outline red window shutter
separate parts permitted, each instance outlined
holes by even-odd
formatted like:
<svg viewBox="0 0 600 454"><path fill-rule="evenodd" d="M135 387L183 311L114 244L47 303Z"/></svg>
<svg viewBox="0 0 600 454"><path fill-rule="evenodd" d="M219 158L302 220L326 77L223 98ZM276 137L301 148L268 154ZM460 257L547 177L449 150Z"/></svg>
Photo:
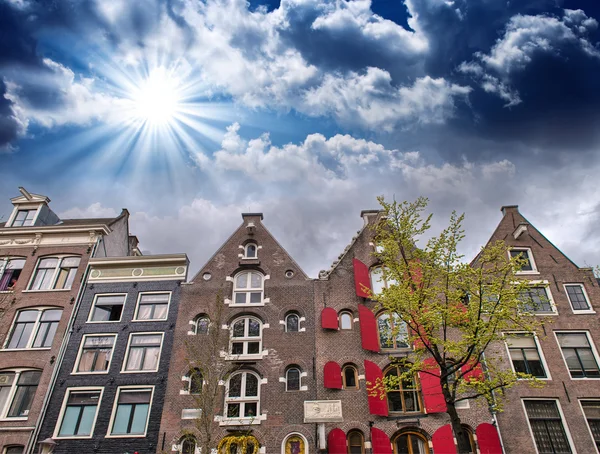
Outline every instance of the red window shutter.
<svg viewBox="0 0 600 454"><path fill-rule="evenodd" d="M471 364L466 364L461 368L463 373L464 373L463 378L467 383L472 379L483 380L484 376L482 367L480 363L478 363L471 369Z"/></svg>
<svg viewBox="0 0 600 454"><path fill-rule="evenodd" d="M379 429L372 427L371 432L372 454L393 454L390 440L386 433Z"/></svg>
<svg viewBox="0 0 600 454"><path fill-rule="evenodd" d="M370 414L384 416L388 416L388 404L383 381L383 374L381 369L373 362L366 360L364 362L365 372L365 376L367 384L368 400Z"/></svg>
<svg viewBox="0 0 600 454"><path fill-rule="evenodd" d="M361 335L362 348L369 351L379 352L379 344L377 322L375 316L371 310L364 305L360 304L358 305L359 313L359 320Z"/></svg>
<svg viewBox="0 0 600 454"><path fill-rule="evenodd" d="M452 429L450 423L437 429L432 438L433 450L436 454L457 454L457 449L454 440Z"/></svg>
<svg viewBox="0 0 600 454"><path fill-rule="evenodd" d="M436 413L445 412L446 408L445 400L443 396L439 376L440 372L439 367L433 358L426 358L424 361L424 366L429 373L423 372L419 372L419 377L426 414Z"/></svg>
<svg viewBox="0 0 600 454"><path fill-rule="evenodd" d="M333 361L325 363L324 370L324 387L331 389L342 389L342 381L341 368L339 364Z"/></svg>
<svg viewBox="0 0 600 454"><path fill-rule="evenodd" d="M327 307L322 310L321 316L321 320L322 328L325 329L338 330L338 316L336 311L333 308Z"/></svg>
<svg viewBox="0 0 600 454"><path fill-rule="evenodd" d="M491 424L487 423L481 423L476 429L477 442L479 446L480 454L502 454L502 449L500 440L499 435L495 426Z"/></svg>
<svg viewBox="0 0 600 454"><path fill-rule="evenodd" d="M347 454L346 435L342 429L336 428L329 432L328 437L328 454Z"/></svg>
<svg viewBox="0 0 600 454"><path fill-rule="evenodd" d="M371 295L369 294L371 287L368 267L362 262L354 257L353 262L354 274L356 293L358 296L367 298Z"/></svg>

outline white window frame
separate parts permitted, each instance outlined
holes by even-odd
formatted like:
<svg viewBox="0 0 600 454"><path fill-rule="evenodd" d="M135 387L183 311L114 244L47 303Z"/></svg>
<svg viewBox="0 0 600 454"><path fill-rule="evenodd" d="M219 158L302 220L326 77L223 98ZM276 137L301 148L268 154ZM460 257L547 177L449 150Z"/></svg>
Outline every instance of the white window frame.
<svg viewBox="0 0 600 454"><path fill-rule="evenodd" d="M89 439L93 438L98 415L104 391L104 387L70 387L66 389L54 432L53 437L55 439ZM68 399L72 391L78 392L95 391L99 391L100 393L96 410L92 424L92 427L90 435L84 436L59 436L60 428L62 424L67 405Z"/></svg>
<svg viewBox="0 0 600 454"><path fill-rule="evenodd" d="M375 316L377 327L377 337L378 341L379 349L384 352L386 351L391 352L398 351L400 352L405 351L407 352L412 350L409 340L409 329L407 324L396 314L384 311L379 313ZM385 316L387 315L391 322L391 323L395 323L397 321L405 325L407 334L406 339L407 347L383 347L381 344L381 335L379 327L379 319ZM393 338L393 343L397 343L396 337ZM393 334L395 328L395 324L394 326L390 334ZM394 320L394 315L396 315L396 320Z"/></svg>
<svg viewBox="0 0 600 454"><path fill-rule="evenodd" d="M597 312L593 308L592 303L591 305L591 300L588 295L584 284L577 282L566 282L568 283L563 283L563 287L568 301L572 311L575 314L594 314ZM589 307L589 309L578 310L574 309L567 290L567 286L578 286L581 288Z"/></svg>
<svg viewBox="0 0 600 454"><path fill-rule="evenodd" d="M557 316L559 315L557 307L550 289L550 284L548 280L533 280L528 282L528 286L533 288L534 287L544 287L548 301L552 308L552 312L532 313L532 315L537 316Z"/></svg>
<svg viewBox="0 0 600 454"><path fill-rule="evenodd" d="M194 370L200 368L191 368L186 375L182 376L182 382L186 382L188 385L187 384L188 389L187 390L183 389L180 390L180 395L199 395L202 393L191 393L191 386L192 382L191 373ZM203 375L202 378L202 389L204 389L205 383Z"/></svg>
<svg viewBox="0 0 600 454"><path fill-rule="evenodd" d="M541 380L545 381L552 380L551 374L542 349L537 335L535 332L521 331L506 331L502 333L503 337L509 336L512 334L527 334L532 336L534 340L535 344L547 377L545 378L536 378L537 380ZM504 342L508 360L510 362L511 370L516 374L510 353L510 350L506 339L505 337ZM525 379L517 379L520 380L527 380Z"/></svg>
<svg viewBox="0 0 600 454"><path fill-rule="evenodd" d="M508 252L509 259L512 259L511 252L513 250L523 250L527 251L529 261L533 270L519 271L515 274L520 275L535 275L540 274L536 264L532 251L530 247L511 246Z"/></svg>
<svg viewBox="0 0 600 454"><path fill-rule="evenodd" d="M15 377L9 393L7 397L6 403L4 408L0 408L0 421L25 421L29 419L29 414L24 417L7 417L8 413L13 403L16 394L17 384L21 374L25 372L44 372L40 369L26 368L11 368L9 369L4 369L0 372L5 373L11 372L15 373ZM41 374L40 376L40 382L41 380ZM32 402L33 407L34 402ZM39 381L38 386L39 388ZM36 392L37 395L37 389Z"/></svg>
<svg viewBox="0 0 600 454"><path fill-rule="evenodd" d="M257 243L253 242L249 242L245 245L244 246L244 252L243 259L250 259L248 260L258 259L258 251L259 247L258 247ZM248 254L248 248L251 244L252 245L255 247L255 256L253 257L249 257Z"/></svg>
<svg viewBox="0 0 600 454"><path fill-rule="evenodd" d="M0 258L0 280L4 274L6 267L11 260L25 260L25 263L24 267L27 263L27 257L19 256L7 256ZM14 291L15 290L2 290L4 291L0 291L0 294L5 293L10 293Z"/></svg>
<svg viewBox="0 0 600 454"><path fill-rule="evenodd" d="M600 369L600 362L598 352L589 330L585 329L577 330L564 330L561 329L553 331L556 342L570 379L578 381L587 380L591 380L595 381L600 380L600 376L596 377L572 377L571 372L569 368L561 346L560 345L557 334L585 334L590 345L591 350L597 365L598 365Z"/></svg>
<svg viewBox="0 0 600 454"><path fill-rule="evenodd" d="M302 391L302 377L303 377L301 368L295 365L290 367L285 371L285 376L286 392L295 392ZM288 389L288 374L290 370L297 370L299 374L299 388L296 390L292 390Z"/></svg>
<svg viewBox="0 0 600 454"><path fill-rule="evenodd" d="M118 337L118 333L89 333L83 335L80 344L76 360L71 375L99 375L108 374L111 366ZM106 371L77 372L78 367L80 362L83 351L83 349L86 338L91 337L108 337L110 336L114 338L112 350L110 356L109 362Z"/></svg>
<svg viewBox="0 0 600 454"><path fill-rule="evenodd" d="M596 453L600 453L600 452L597 447L596 444L593 433L583 409L582 401L591 401L598 402L600 405L600 399L596 397L597 398L587 398L579 397L578 400L581 411L586 423L592 442L593 445L596 449Z"/></svg>
<svg viewBox="0 0 600 454"><path fill-rule="evenodd" d="M38 204L39 205L30 206L24 205L26 206L15 206L8 221L6 222L5 227L11 227L18 228L31 227L35 226L38 217L42 206ZM36 212L32 221L32 226L13 226L19 211L34 211Z"/></svg>
<svg viewBox="0 0 600 454"><path fill-rule="evenodd" d="M125 386L119 386L116 392L111 412L111 416L105 438L142 438L146 437L152 408L155 386L153 385L127 385ZM148 413L146 419L145 430L143 434L134 434L112 435L111 433L116 415L120 394L122 390L130 390L134 389L142 391L151 391Z"/></svg>
<svg viewBox="0 0 600 454"><path fill-rule="evenodd" d="M99 293L95 294L91 305L86 323L91 323L95 324L104 323L119 323L122 321L124 310L125 312L125 306L127 302L128 293ZM92 320L92 315L98 299L98 298L102 296L123 296L124 298L123 303L123 307L120 318L119 320L109 321L96 321Z"/></svg>
<svg viewBox="0 0 600 454"><path fill-rule="evenodd" d="M296 436L300 438L304 441L304 446L305 448L303 453L300 454L309 454L308 442L305 436L297 432L292 432L285 436L282 442L281 448L281 452L282 454L286 454L286 446L288 439L294 436Z"/></svg>
<svg viewBox="0 0 600 454"><path fill-rule="evenodd" d="M285 316L284 321L284 332L289 333L297 333L301 332L301 328L300 326L301 322L301 318L299 314L296 312L290 312ZM288 328L288 318L292 316L294 316L298 318L298 330L296 331L289 331Z"/></svg>
<svg viewBox="0 0 600 454"><path fill-rule="evenodd" d="M233 278L233 291L232 300L230 304L231 307L257 307L264 306L267 301L265 297L265 281L268 276L257 270L251 269L249 270L244 270L236 274ZM255 288L237 289L237 281L239 276L243 274L249 274L252 273L258 273L261 277L261 288ZM260 289L261 295L261 301L257 303L252 303L248 302L250 298L250 293L257 293ZM245 303L236 304L236 297L237 293L246 293ZM248 280L249 284L251 284L251 276Z"/></svg>
<svg viewBox="0 0 600 454"><path fill-rule="evenodd" d="M25 447L24 445L14 444L10 444L12 445L5 446L2 451L2 454L6 454L7 453L9 448L19 447L23 448L22 451L24 454L25 452Z"/></svg>
<svg viewBox="0 0 600 454"><path fill-rule="evenodd" d="M3 351L12 351L51 350L52 346L48 347L33 347L33 344L40 328L41 318L43 314L46 310L60 310L64 313L64 307L46 306L34 306L22 308L16 311L7 336L3 345ZM27 346L23 348L8 348L8 346L12 337L16 321L20 313L26 311L32 311L37 309L38 313L37 318L34 324L31 335L27 343ZM62 313L61 318L58 323L59 327L62 320ZM58 328L54 336L53 341L58 332Z"/></svg>
<svg viewBox="0 0 600 454"><path fill-rule="evenodd" d="M194 318L188 322L190 323L188 324L192 325L192 330L188 331L187 335L207 335L210 333L212 322L211 324L210 317L206 314L202 313L197 315ZM199 320L206 318L208 321L207 333L199 334L198 331L198 324Z"/></svg>
<svg viewBox="0 0 600 454"><path fill-rule="evenodd" d="M145 291L143 292L139 292L138 294L134 316L132 322L145 322L164 321L168 320L171 301L172 299L172 291ZM138 319L138 315L141 301L143 295L152 295L155 294L168 294L168 298L166 316L165 318L155 319Z"/></svg>
<svg viewBox="0 0 600 454"><path fill-rule="evenodd" d="M354 330L354 314L349 310L341 310L338 314L338 330L341 331L350 331ZM342 328L342 315L345 315L344 314L348 315L350 318L350 328Z"/></svg>
<svg viewBox="0 0 600 454"><path fill-rule="evenodd" d="M179 439L179 443L175 445L172 446L172 451L175 451L180 454L183 452L183 444L185 440L185 436ZM201 454L201 448L197 439L192 435L190 436L195 439L194 440L194 444L195 448L194 450L194 454ZM195 418L180 418L183 419L197 419Z"/></svg>
<svg viewBox="0 0 600 454"><path fill-rule="evenodd" d="M236 371L228 378L225 389L223 422L230 425L239 425L260 424L262 418L261 417L261 395L262 379L258 374L252 371L243 369L245 370ZM229 393L230 381L235 375L243 374L241 385L241 394L245 394L246 375L248 374L254 375L258 381L257 397L246 398L247 396L230 398ZM231 403L251 403L256 402L257 406L256 417L242 417L242 416L230 418L227 417L228 404Z"/></svg>
<svg viewBox="0 0 600 454"><path fill-rule="evenodd" d="M374 292L375 287L380 285L382 290L389 288L390 285L395 285L396 283L394 279L389 280L385 279L383 273L385 266L379 265L374 265L369 270L369 276L371 287L373 290L373 296L376 297L377 293ZM381 270L380 281L374 281L373 274L377 270Z"/></svg>
<svg viewBox="0 0 600 454"><path fill-rule="evenodd" d="M164 343L164 332L133 332L129 334L126 350L120 373L126 374L151 373L155 373L159 370L160 366L160 362ZM155 370L126 370L128 359L130 354L130 350L132 338L137 335L160 335L161 339L159 353Z"/></svg>
<svg viewBox="0 0 600 454"><path fill-rule="evenodd" d="M62 262L66 258L79 258L80 261L76 269L78 273L83 258L81 255L71 254L58 254L56 255L51 255L39 257L37 261L26 288L27 289L22 291L25 293L50 292L67 292L71 291L73 287L62 289L58 289L54 288L57 282L58 277ZM38 270L40 264L43 259L57 259L58 261L57 265L54 270L51 287L47 289L32 289ZM74 280L73 285L77 282Z"/></svg>
<svg viewBox="0 0 600 454"><path fill-rule="evenodd" d="M250 315L244 315L233 320L229 327L230 332L228 353L226 359L231 360L258 359L262 359L263 355L263 332L265 325L258 317ZM234 325L239 321L249 319L253 319L259 322L260 326L260 335L257 337L250 337L246 335L249 330L249 322L244 321L244 337L233 337L233 333ZM247 351L249 342L259 342L259 353L248 354ZM243 350L247 353L237 354L232 353L233 343L243 342Z"/></svg>
<svg viewBox="0 0 600 454"><path fill-rule="evenodd" d="M562 409L560 401L558 398L532 397L525 398L521 398L521 402L524 414L526 419L530 434L530 438L533 445L535 449L536 454L539 454L539 452L529 418L525 404L525 401L531 401L535 400L540 401L554 401L556 402L564 429L573 454L577 454L577 451Z"/></svg>

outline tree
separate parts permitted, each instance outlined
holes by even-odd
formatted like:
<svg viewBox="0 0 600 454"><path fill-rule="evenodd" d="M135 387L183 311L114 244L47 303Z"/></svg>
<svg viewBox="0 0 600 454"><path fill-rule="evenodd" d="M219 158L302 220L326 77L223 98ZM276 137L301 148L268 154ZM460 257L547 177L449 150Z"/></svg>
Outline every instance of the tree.
<svg viewBox="0 0 600 454"><path fill-rule="evenodd" d="M381 308L406 324L409 341L416 347L402 365L405 372L399 377L386 377L382 386L388 389L397 388L399 380L411 378L418 373L438 378L460 454L471 452L470 444L456 409L456 402L469 399L486 398L493 412L500 409L502 391L513 386L518 378L528 378L533 385L539 383L534 377L502 368L498 361L484 354L504 339L504 332L513 330L537 332L542 320L537 317L530 317L533 301L524 298L528 284L516 274L526 261L520 257L511 257L507 244L501 242L485 245L472 264L466 263L458 251L464 236L462 225L464 215L452 214L447 227L438 235L428 240L422 246L419 242L429 229L432 215L424 216L428 200L422 197L413 202L388 202L379 197L384 216L375 226L376 255L381 263L382 277L389 285L374 297ZM377 393L376 384L369 391Z"/></svg>

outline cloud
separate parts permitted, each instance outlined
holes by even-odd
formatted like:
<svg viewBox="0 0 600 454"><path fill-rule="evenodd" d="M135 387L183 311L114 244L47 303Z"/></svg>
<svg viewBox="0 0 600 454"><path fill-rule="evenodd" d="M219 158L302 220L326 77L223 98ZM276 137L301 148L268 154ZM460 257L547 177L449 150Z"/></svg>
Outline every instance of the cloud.
<svg viewBox="0 0 600 454"><path fill-rule="evenodd" d="M104 207L100 202L96 202L84 208L74 207L60 213L59 214L59 218L64 219L89 218L106 218L115 217L120 213L115 209L108 207Z"/></svg>

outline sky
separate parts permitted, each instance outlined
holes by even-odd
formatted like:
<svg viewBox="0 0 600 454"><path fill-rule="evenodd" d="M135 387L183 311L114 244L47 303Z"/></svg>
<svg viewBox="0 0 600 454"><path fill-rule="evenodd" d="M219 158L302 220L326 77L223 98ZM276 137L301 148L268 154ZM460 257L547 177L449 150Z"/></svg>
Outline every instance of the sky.
<svg viewBox="0 0 600 454"><path fill-rule="evenodd" d="M241 212L264 212L264 223L311 277L328 268L361 227L360 210L378 208L377 196L405 201L426 195L434 217L432 235L443 227L453 209L465 214L466 237L461 249L469 261L499 224L501 205L519 205L522 214L580 266L600 265L600 3L596 1L526 0L152 0L0 0L0 217L8 218L19 186L52 199L51 207L63 218L116 216L125 207L131 212L130 226L145 253L186 253L197 271L241 222Z"/></svg>

